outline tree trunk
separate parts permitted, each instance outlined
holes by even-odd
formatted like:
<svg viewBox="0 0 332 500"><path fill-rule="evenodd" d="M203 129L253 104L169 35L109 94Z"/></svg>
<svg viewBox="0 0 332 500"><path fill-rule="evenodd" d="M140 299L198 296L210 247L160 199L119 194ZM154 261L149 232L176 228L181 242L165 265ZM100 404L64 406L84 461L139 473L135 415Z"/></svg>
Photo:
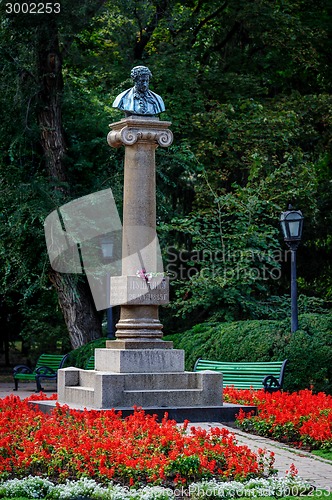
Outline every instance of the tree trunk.
<svg viewBox="0 0 332 500"><path fill-rule="evenodd" d="M84 277L67 274L61 274L52 270L50 273L50 279L58 293L59 303L70 335L70 339L73 349L80 347L88 342L101 336L101 315L96 311L91 293L87 281Z"/></svg>
<svg viewBox="0 0 332 500"><path fill-rule="evenodd" d="M51 181L63 201L68 201L69 188L65 164L66 147L62 125L62 94L63 88L62 65L62 58L59 46L57 28L55 23L51 23L39 28L38 53L38 61L37 59L40 87L40 92L38 96L38 107L37 111L41 143L45 157L46 167ZM61 274L52 270L49 276L58 294L59 303L67 326L72 347L76 348L92 340L101 336L101 315L96 311L93 300L86 278L65 274Z"/></svg>

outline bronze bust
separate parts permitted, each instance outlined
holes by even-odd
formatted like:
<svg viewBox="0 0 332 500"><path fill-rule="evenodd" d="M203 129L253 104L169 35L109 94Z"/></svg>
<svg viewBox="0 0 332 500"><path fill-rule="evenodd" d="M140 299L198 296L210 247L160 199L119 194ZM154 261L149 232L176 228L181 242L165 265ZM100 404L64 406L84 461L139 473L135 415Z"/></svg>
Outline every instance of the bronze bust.
<svg viewBox="0 0 332 500"><path fill-rule="evenodd" d="M113 103L113 107L120 109L125 111L127 116L130 115L138 115L153 116L165 111L165 106L161 97L149 89L149 81L152 76L151 70L144 66L135 66L131 72L131 76L134 82L134 87L131 88L123 92L117 96Z"/></svg>

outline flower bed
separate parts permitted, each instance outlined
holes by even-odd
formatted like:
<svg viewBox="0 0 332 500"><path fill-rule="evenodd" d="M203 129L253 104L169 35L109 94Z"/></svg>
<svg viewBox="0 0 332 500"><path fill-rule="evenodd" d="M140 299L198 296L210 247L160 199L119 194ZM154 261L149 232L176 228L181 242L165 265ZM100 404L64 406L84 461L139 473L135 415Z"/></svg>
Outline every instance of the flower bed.
<svg viewBox="0 0 332 500"><path fill-rule="evenodd" d="M332 397L323 393L314 394L309 389L293 393L279 391L271 394L261 390L240 390L227 386L224 391L224 400L228 402L245 404L257 406L258 412L257 416L245 414L241 409L237 418L237 423L242 430L256 433L300 448L304 448L309 450L318 449L332 450Z"/></svg>
<svg viewBox="0 0 332 500"><path fill-rule="evenodd" d="M67 479L91 478L105 484L112 480L123 485L134 485L143 484L171 486L187 485L194 481L212 478L224 481L266 477L273 473L274 456L261 449L257 455L247 447L237 445L234 434L225 429L216 428L209 431L193 428L187 433L188 422L180 427L166 417L159 424L154 416L149 416L137 408L131 416L121 419L121 412L107 411L76 411L57 405L52 414L45 414L29 405L27 400L21 401L17 396L10 396L0 401L0 479L25 477L30 474L45 477L55 481L63 481Z"/></svg>
<svg viewBox="0 0 332 500"><path fill-rule="evenodd" d="M49 499L76 500L80 499L103 500L175 500L179 498L189 498L193 500L202 500L207 498L216 499L223 499L269 497L276 497L314 495L314 488L298 477L290 475L283 478L253 479L246 482L218 482L214 480L204 481L190 484L189 487L181 487L173 489L156 486L145 486L138 488L130 488L112 483L102 486L92 479L82 478L76 481L67 481L61 484L55 484L47 479L32 476L22 479L7 480L0 484L0 498L6 498Z"/></svg>

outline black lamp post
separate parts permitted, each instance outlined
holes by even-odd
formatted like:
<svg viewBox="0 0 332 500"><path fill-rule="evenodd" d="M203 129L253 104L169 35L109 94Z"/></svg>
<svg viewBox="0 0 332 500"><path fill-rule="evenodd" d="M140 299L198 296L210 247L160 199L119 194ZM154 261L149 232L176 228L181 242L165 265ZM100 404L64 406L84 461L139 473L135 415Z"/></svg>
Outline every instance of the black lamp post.
<svg viewBox="0 0 332 500"><path fill-rule="evenodd" d="M105 261L110 261L113 256L113 251L114 245L112 241L106 237L101 238L101 248L103 257ZM106 311L107 323L107 339L115 339L115 336L113 320L113 310L111 305ZM107 279L107 303L110 304L110 277L108 274Z"/></svg>
<svg viewBox="0 0 332 500"><path fill-rule="evenodd" d="M285 242L289 247L291 251L291 332L295 332L298 328L298 318L297 295L296 265L296 252L302 236L303 224L304 218L300 210L294 210L290 204L287 211L282 213L280 219L281 226Z"/></svg>

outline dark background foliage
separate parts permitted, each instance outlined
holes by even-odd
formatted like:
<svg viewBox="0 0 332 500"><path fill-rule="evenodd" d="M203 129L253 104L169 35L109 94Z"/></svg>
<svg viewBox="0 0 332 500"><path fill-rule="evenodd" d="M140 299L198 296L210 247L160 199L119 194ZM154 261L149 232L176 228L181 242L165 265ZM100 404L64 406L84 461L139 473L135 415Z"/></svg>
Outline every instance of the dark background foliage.
<svg viewBox="0 0 332 500"><path fill-rule="evenodd" d="M46 337L53 349L61 344L64 350L79 337L83 343L102 335L102 316L94 311L84 277L71 277L59 283L50 272L43 232L43 220L54 208L79 197L111 186L121 214L123 151L110 149L105 141L109 124L123 116L111 107L116 94L132 85L129 76L132 66L145 63L153 72L151 88L163 96L167 109L161 118L172 121L174 143L169 149L157 151L157 185L158 229L166 270L171 274L172 304L160 312L166 333L180 332L202 322L274 319L285 327L286 336L290 327L284 321L289 291L289 263L278 225L279 214L291 203L305 214L304 238L298 252L299 291L311 312L322 312L331 307L332 280L331 261L331 129L332 125L331 70L331 2L323 0L272 1L268 0L227 2L196 0L155 0L83 1L74 6L70 0L61 0L61 14L44 15L8 14L4 2L0 7L0 95L2 115L0 125L0 264L1 338L5 347L21 335L29 349L44 351ZM78 319L80 335L69 326L68 315ZM58 147L60 164L50 162L53 149ZM72 299L70 308L61 293L61 284ZM45 141L45 124L50 117L53 124Z"/></svg>

